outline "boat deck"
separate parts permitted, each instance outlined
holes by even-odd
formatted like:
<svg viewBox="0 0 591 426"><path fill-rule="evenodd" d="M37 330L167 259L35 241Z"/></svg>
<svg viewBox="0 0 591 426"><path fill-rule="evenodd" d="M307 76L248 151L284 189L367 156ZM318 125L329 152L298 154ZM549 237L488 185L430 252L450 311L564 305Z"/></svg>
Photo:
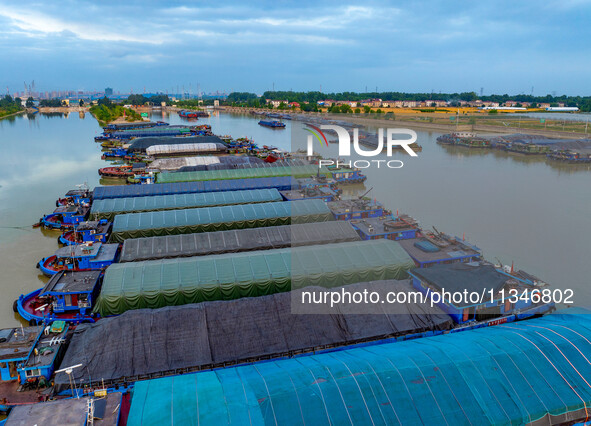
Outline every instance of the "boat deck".
<svg viewBox="0 0 591 426"><path fill-rule="evenodd" d="M0 405L21 405L37 403L43 399L43 396L41 392L32 390L19 392L18 389L21 387L16 379L12 381L0 381Z"/></svg>
<svg viewBox="0 0 591 426"><path fill-rule="evenodd" d="M341 215L349 213L359 212L374 211L383 209L383 206L381 204L369 201L361 200L339 200L327 203L329 208L335 215Z"/></svg>
<svg viewBox="0 0 591 426"><path fill-rule="evenodd" d="M87 222L83 222L77 227L77 231L81 232L82 231L93 230L98 234L103 234L108 231L111 225L109 222L100 224L100 221L85 221Z"/></svg>
<svg viewBox="0 0 591 426"><path fill-rule="evenodd" d="M79 245L62 247L55 252L55 256L59 258L76 257L74 258L87 257L94 258L98 255L101 248L104 245L100 243L96 243L92 245L83 244Z"/></svg>
<svg viewBox="0 0 591 426"><path fill-rule="evenodd" d="M34 326L36 327L12 328L0 330L0 361L23 358L27 356L31 350L37 337L41 331L41 327ZM3 395L0 389L0 397Z"/></svg>
<svg viewBox="0 0 591 426"><path fill-rule="evenodd" d="M352 220L351 223L362 232L367 235L371 235L373 234L378 235L396 233L414 230L418 228L416 221L409 216L404 215L398 220L394 220L389 216L362 219L358 220ZM390 222L391 226L387 226Z"/></svg>
<svg viewBox="0 0 591 426"><path fill-rule="evenodd" d="M51 292L67 292L71 293L88 292L92 291L102 272L100 271L81 271L79 272L65 272L56 274L50 279L42 290L40 294Z"/></svg>
<svg viewBox="0 0 591 426"><path fill-rule="evenodd" d="M466 244L451 244L448 246L443 248L439 247L439 251L435 252L426 252L413 245L419 241L424 240L424 238L413 238L415 239L400 240L399 243L406 252L414 259L422 263L426 263L443 261L468 257L480 257L480 252L471 248Z"/></svg>

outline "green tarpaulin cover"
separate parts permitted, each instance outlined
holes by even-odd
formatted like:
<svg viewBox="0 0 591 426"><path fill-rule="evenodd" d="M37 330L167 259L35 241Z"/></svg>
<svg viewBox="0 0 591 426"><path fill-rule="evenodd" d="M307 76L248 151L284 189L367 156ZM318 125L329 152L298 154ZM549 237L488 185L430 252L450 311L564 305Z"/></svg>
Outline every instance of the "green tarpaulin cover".
<svg viewBox="0 0 591 426"><path fill-rule="evenodd" d="M120 314L130 309L153 308L217 300L225 300L266 295L309 286L333 287L359 282L388 279L401 279L407 277L407 271L415 266L413 261L397 242L389 240L372 240L334 244L207 256L177 259L168 259L118 264L111 265L106 271L101 292L94 309L103 316Z"/></svg>
<svg viewBox="0 0 591 426"><path fill-rule="evenodd" d="M95 219L105 219L112 220L116 214L134 213L138 212L170 210L228 205L247 204L265 202L284 201L277 189L272 189L265 189L238 191L167 195L144 197L137 197L95 200L93 202L91 210L91 218Z"/></svg>
<svg viewBox="0 0 591 426"><path fill-rule="evenodd" d="M190 209L159 211L127 214L115 216L112 233L110 238L110 242L121 242L129 238L134 238L203 232L260 227L334 220L334 217L324 202L318 199L252 204Z"/></svg>
<svg viewBox="0 0 591 426"><path fill-rule="evenodd" d="M318 165L306 165L302 166L274 167L244 169L214 170L186 172L159 173L157 176L157 183L166 183L215 180L240 179L253 178L288 176L297 178L306 177L319 174L324 175L330 175L330 171L325 167L319 168Z"/></svg>

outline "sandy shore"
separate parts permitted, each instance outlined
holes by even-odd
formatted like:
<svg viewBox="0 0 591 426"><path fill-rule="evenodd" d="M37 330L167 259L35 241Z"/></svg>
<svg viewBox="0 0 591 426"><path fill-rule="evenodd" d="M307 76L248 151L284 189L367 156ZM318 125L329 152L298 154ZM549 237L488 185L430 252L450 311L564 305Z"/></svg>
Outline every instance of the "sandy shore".
<svg viewBox="0 0 591 426"><path fill-rule="evenodd" d="M585 138L584 134L574 132L524 128L516 127L505 127L490 125L479 124L469 125L462 125L435 123L400 120L394 120L371 118L355 116L351 114L331 114L311 112L295 112L285 111L286 114L299 114L308 115L312 117L321 117L346 121L367 126L408 128L416 130L430 131L448 133L459 131L468 131L478 133L496 133L503 134L520 133L537 135L551 137L577 139ZM222 107L221 110L228 112L240 113L261 112L270 112L266 109L230 107ZM281 112L279 111L273 110L273 112Z"/></svg>

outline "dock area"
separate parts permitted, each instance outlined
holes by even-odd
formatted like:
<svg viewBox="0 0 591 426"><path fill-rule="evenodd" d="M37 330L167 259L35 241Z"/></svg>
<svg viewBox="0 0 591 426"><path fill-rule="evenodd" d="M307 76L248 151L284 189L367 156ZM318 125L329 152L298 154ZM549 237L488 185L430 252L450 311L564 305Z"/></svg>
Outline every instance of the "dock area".
<svg viewBox="0 0 591 426"><path fill-rule="evenodd" d="M453 405L448 391L450 384L472 388L497 385L501 374L511 374L514 364L494 360L509 359L515 348L489 344L492 340L510 342L509 330L519 330L521 350L534 353L525 341L569 356L553 363L558 374L567 374L572 364L581 362L565 342L546 333L544 343L533 328L556 324L573 329L580 344L586 335L581 312L554 313L557 304L535 297L554 288L528 271L522 271L486 258L474 242L428 228L407 212L402 213L369 195L364 183L371 180L356 168L319 165L319 158L308 158L248 139L214 135L209 127L147 122L109 124L95 139L106 159L117 158L127 175L116 183L57 194L57 209L41 218L39 225L64 232L58 240L63 246L38 263L42 272L52 276L44 287L21 296L14 303L15 313L31 324L30 328L0 330L0 356L5 358L0 385L0 410L11 411L6 424L54 416L65 421L78 414L89 416L90 410L102 413L96 424L141 424L149 421L166 423L170 418L163 407L171 407L179 416L212 424L217 415L226 416L229 404L238 418L270 423L298 418L312 424L319 413L329 413L334 422L362 413L361 399L373 401L367 411L393 422L395 415L380 408L388 406L410 417L415 403L434 420L465 420L457 410L448 419L418 399L433 386L441 390L433 401ZM579 419L585 407L564 389L570 401L568 408L541 397L530 403L541 413L551 412L560 419ZM484 291L485 297L465 303L445 299L445 290L460 294ZM518 385L541 384L540 377L522 356L514 361L531 374ZM471 409L500 420L498 406L473 404ZM344 405L327 403L314 388L327 395L340 394ZM522 422L525 408L517 408L506 417L512 422ZM366 293L378 301L355 304L347 300ZM482 374L474 374L467 354L480 359ZM268 405L270 400L284 408L272 415ZM514 303L510 297L517 289L524 298ZM547 369L545 358L536 356L535 362ZM361 186L354 192L343 190L350 184ZM456 348L453 355L443 354L442 348ZM11 352L15 338L22 348ZM475 352L483 344L488 352Z"/></svg>

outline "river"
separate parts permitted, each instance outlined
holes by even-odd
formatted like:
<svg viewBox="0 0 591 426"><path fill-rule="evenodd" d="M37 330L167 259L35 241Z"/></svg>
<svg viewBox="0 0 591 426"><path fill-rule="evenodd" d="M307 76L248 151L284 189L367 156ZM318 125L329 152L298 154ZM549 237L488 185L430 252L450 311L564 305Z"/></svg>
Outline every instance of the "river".
<svg viewBox="0 0 591 426"><path fill-rule="evenodd" d="M482 249L486 258L493 261L497 258L540 277L557 288L574 290L577 305L591 305L589 245L591 241L591 167L550 164L544 159L468 148L446 147L435 144L439 133L417 132L423 150L415 159L401 153L394 155L405 163L403 168L393 169L372 167L364 171L368 177L365 187L373 189L370 195L382 201L390 210L411 214L426 228L434 226L441 231L462 236ZM59 232L31 228L42 215L53 211L56 199L77 185L87 182L92 188L99 183L97 169L106 163L100 159L100 146L92 140L101 130L93 116L75 114L21 115L0 120L0 328L20 324L12 309L13 301L21 294L41 287L46 280L35 267L36 261L56 251ZM257 125L258 119L245 115L218 114L198 121L211 123L214 133L253 137L256 142L290 150L292 137L303 138L302 122L288 122L285 130L268 129ZM337 157L337 144L315 148L325 156ZM176 115L154 115L152 119L178 124L183 121ZM364 190L358 186L350 190Z"/></svg>

